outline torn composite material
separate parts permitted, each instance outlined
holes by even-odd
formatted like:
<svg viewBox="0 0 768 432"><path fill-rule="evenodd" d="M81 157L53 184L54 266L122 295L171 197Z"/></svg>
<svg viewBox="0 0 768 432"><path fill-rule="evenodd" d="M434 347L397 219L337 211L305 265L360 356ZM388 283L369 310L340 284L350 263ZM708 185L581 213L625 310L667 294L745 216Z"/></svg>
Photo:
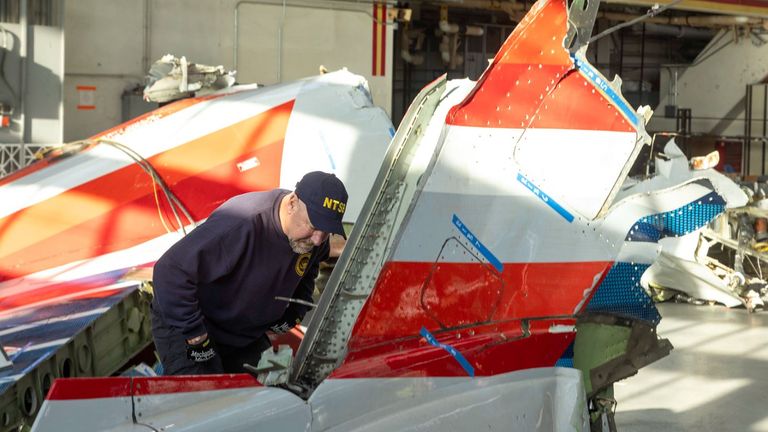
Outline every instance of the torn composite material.
<svg viewBox="0 0 768 432"><path fill-rule="evenodd" d="M642 127L647 113L632 110L617 89L588 64L583 55L596 11L596 2L568 13L564 0L540 0L515 29L478 82L436 80L420 93L400 126L369 197L324 292L284 388L260 388L248 396L228 389L229 378L222 377L215 404L209 392L196 393L195 384L204 378L179 378L176 386L141 394L141 403L164 400L175 394L184 395L185 403L161 414L133 406L133 417L111 423L112 430L129 430L139 421L160 429L172 424L190 431L209 429L215 425L232 430L251 430L271 423L284 414L283 407L299 408L304 430L470 430L479 426L491 430L588 430L587 394L581 371L571 368L577 319L599 314L646 322L653 330L660 316L639 284L640 276L656 256L659 239L669 235L670 228L645 219L671 211L695 226L723 208L732 197L707 179L707 174L690 174L670 187L617 197L636 154L649 139ZM76 380L58 380L35 429L41 431L57 428L56 419L96 409L101 401L110 404L107 381L90 386L99 396L89 399ZM232 414L224 402L235 399L252 410ZM207 419L203 424L187 417L193 412ZM633 238L639 228L654 235ZM138 392L128 390L120 394L127 400Z"/></svg>

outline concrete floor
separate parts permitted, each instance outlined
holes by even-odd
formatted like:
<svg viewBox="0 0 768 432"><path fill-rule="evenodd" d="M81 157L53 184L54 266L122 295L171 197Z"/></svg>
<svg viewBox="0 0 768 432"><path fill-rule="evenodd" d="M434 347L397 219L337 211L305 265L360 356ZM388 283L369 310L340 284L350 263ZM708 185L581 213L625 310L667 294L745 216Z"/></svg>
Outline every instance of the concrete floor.
<svg viewBox="0 0 768 432"><path fill-rule="evenodd" d="M659 335L670 340L675 348L669 356L641 370L637 375L616 384L615 393L618 402L616 419L619 432L672 431L768 431L768 312L747 313L745 309L730 309L719 306L698 306L671 303L657 305L663 317L658 330Z"/></svg>

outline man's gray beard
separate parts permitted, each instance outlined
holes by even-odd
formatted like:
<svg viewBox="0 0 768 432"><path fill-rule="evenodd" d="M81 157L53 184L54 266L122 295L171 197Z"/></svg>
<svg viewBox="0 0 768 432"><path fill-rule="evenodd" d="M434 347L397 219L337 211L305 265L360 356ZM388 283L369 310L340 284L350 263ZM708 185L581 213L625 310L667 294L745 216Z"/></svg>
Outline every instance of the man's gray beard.
<svg viewBox="0 0 768 432"><path fill-rule="evenodd" d="M298 254L302 254L310 252L313 248L313 244L308 242L304 242L300 240L289 240L290 247L294 252Z"/></svg>

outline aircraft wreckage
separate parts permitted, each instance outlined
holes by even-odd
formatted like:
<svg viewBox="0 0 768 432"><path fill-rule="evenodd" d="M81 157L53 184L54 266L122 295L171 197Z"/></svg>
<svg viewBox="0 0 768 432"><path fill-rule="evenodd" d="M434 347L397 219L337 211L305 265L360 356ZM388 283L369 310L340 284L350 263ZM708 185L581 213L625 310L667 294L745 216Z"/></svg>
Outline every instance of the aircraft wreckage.
<svg viewBox="0 0 768 432"><path fill-rule="evenodd" d="M351 200L345 222L354 222L371 187L394 131L386 113L373 105L364 79L343 70L292 83L272 86L236 86L205 96L180 100L89 139L55 149L37 163L0 180L0 340L9 358L0 374L0 430L9 430L20 424L31 424L54 379L63 377L111 375L151 342L147 300L138 290L155 260L172 244L226 199L244 192L282 187L291 189L306 172L314 170L333 171L347 183Z"/></svg>
<svg viewBox="0 0 768 432"><path fill-rule="evenodd" d="M641 148L651 140L643 128L651 113L648 108L632 109L620 93L620 81L608 82L584 57L599 2L574 2L569 10L564 0L540 0L517 26L479 81L438 79L423 89L414 101L390 145L367 199L358 201L359 215L296 353L284 346L263 356L256 375L166 377L61 378L52 383L32 430L323 430L473 430L480 425L487 430L606 430L613 427L612 384L670 352L671 345L654 333L661 317L639 281L658 255L661 239L693 233L729 207L743 205L747 197L729 180L713 170L689 170L630 184L626 177ZM237 169L252 153L204 154L226 138L201 140L195 157L158 153L158 146L168 146L169 129L196 144L202 135L193 115L185 122L112 131L86 150L64 159L44 161L3 182L4 193L14 193L27 205L5 210L5 232L34 216L62 229L56 221L91 211L68 225L79 227L109 221L122 240L107 244L101 236L80 247L78 231L40 233L40 241L57 238L58 252L2 250L4 315L4 343L27 340L15 329L45 321L45 316L6 311L25 307L23 301L51 303L44 315L71 326L86 313L67 308L81 300L92 311L106 308L101 299L134 293L139 282L130 278L131 270L149 267L180 234L165 234L155 212L190 229L229 194L281 185L285 175L316 168L287 158L291 119L301 100L275 90L272 108L256 104L221 107L223 123L250 122L250 133L226 135L245 146L255 140L265 143L252 170ZM92 372L92 353L84 350L98 326L89 323L83 332L62 341L64 351L51 352L13 385L18 393L22 380L64 377L62 361L69 360L70 377ZM111 184L93 183L85 190L66 182L76 175L66 168L84 158L99 160L90 170L106 170L104 161L121 177ZM131 308L120 325L146 333L147 325ZM122 203L124 215L97 212ZM11 378L21 374L20 355L13 360ZM92 195L105 199L86 206L76 201ZM192 109L217 100L176 103ZM132 189L116 185L139 184L137 195L123 198ZM260 112L282 113L268 122ZM275 150L283 141L282 163ZM320 127L305 134L326 134ZM67 195L67 202L48 202ZM128 337L116 345L130 346ZM50 179L46 190L40 177Z"/></svg>

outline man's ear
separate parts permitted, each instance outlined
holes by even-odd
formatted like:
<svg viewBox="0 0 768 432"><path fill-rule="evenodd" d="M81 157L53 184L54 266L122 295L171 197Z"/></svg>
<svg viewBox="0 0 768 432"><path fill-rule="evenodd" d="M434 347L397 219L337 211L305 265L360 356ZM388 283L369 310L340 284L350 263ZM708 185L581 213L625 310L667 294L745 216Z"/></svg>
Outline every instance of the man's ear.
<svg viewBox="0 0 768 432"><path fill-rule="evenodd" d="M288 200L288 210L289 214L293 214L297 211L298 207L298 198L294 191L289 195Z"/></svg>

